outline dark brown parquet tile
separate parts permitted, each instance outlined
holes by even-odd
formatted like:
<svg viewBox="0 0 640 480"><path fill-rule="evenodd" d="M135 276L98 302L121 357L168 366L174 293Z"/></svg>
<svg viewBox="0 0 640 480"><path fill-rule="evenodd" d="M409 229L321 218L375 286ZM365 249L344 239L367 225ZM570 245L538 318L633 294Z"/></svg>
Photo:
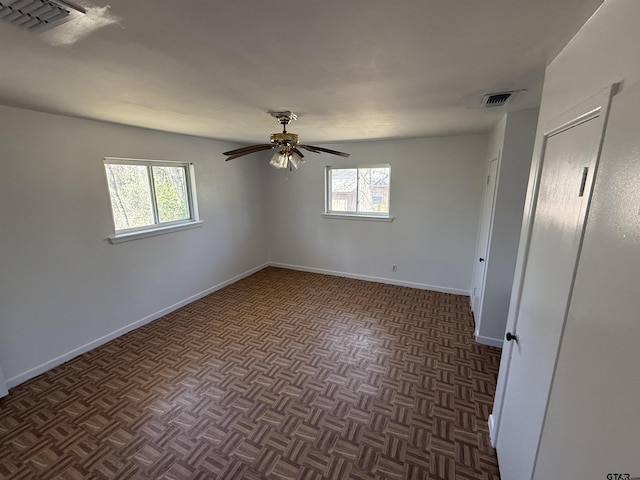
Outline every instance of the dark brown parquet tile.
<svg viewBox="0 0 640 480"><path fill-rule="evenodd" d="M474 343L467 297L273 268L269 268L193 303L17 387L0 404L0 478L127 479L149 478L168 479L410 479L499 479L494 451L489 446L486 422L492 403L500 351Z"/></svg>

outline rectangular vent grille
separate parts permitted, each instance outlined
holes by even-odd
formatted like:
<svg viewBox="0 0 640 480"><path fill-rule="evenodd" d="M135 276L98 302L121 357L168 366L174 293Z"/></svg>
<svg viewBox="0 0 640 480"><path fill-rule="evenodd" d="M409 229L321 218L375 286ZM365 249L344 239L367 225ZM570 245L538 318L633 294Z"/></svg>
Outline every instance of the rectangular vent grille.
<svg viewBox="0 0 640 480"><path fill-rule="evenodd" d="M11 25L27 30L34 33L40 33L62 24L82 14L86 13L83 8L65 1L54 2L49 0L0 0L0 20Z"/></svg>
<svg viewBox="0 0 640 480"><path fill-rule="evenodd" d="M482 102L482 106L489 108L502 106L508 103L512 97L514 92L510 91L508 92L504 92L489 94L485 95Z"/></svg>

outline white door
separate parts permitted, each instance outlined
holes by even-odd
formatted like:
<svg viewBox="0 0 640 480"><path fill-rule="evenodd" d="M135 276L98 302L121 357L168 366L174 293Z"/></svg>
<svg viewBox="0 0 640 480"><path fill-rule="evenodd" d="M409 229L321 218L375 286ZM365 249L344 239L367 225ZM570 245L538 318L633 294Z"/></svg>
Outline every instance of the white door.
<svg viewBox="0 0 640 480"><path fill-rule="evenodd" d="M497 439L497 451L502 480L529 480L532 476L559 346L571 293L584 226L600 145L609 95L603 109L578 108L559 119L556 127L545 134L542 161L533 223L529 232L528 252L521 284L516 317L516 333L517 343L513 345Z"/></svg>
<svg viewBox="0 0 640 480"><path fill-rule="evenodd" d="M575 284L553 385L553 398L548 407L535 474L536 479L560 478L599 479L611 478L613 472L628 472L631 479L640 476L640 419L637 412L640 401L640 376L638 372L638 347L640 343L640 282L640 190L638 186L640 173L640 81L615 96L611 106L598 173L591 204Z"/></svg>
<svg viewBox="0 0 640 480"><path fill-rule="evenodd" d="M488 248L495 201L495 194L497 171L498 159L496 158L490 162L488 171L482 211L478 244L476 263L474 271L474 281L472 295L472 309L474 313L476 325L476 337L478 334L478 329L481 319L482 300L484 293L484 284L486 269Z"/></svg>

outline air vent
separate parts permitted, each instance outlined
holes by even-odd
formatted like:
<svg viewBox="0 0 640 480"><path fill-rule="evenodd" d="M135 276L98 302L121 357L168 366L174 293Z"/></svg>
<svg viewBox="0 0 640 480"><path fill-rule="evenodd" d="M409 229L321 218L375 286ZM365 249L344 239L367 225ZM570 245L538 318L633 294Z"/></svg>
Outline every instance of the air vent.
<svg viewBox="0 0 640 480"><path fill-rule="evenodd" d="M503 106L509 102L515 92L513 91L506 91L508 92L503 92L488 94L483 97L482 104L483 107L488 108Z"/></svg>
<svg viewBox="0 0 640 480"><path fill-rule="evenodd" d="M0 0L0 20L11 25L21 28L34 33L39 33L44 32L86 13L83 8L66 1L60 0L53 1L47 0Z"/></svg>

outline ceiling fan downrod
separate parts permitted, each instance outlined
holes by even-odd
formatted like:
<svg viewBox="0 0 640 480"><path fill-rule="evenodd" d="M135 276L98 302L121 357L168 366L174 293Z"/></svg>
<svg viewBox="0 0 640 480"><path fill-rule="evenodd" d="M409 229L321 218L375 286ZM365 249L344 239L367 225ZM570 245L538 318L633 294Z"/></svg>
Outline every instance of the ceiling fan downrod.
<svg viewBox="0 0 640 480"><path fill-rule="evenodd" d="M286 126L293 120L297 120L297 115L290 111L279 111L277 112L273 111L268 112L274 117L277 118L278 122L283 125L283 133L287 133Z"/></svg>
<svg viewBox="0 0 640 480"><path fill-rule="evenodd" d="M298 144L298 135L296 134L287 132L286 127L290 122L291 120L295 120L297 117L293 112L287 111L280 112L269 112L272 116L278 119L279 123L281 123L283 127L282 133L277 133L271 134L270 139L271 143L277 145L281 153L290 153L291 149L295 148Z"/></svg>

